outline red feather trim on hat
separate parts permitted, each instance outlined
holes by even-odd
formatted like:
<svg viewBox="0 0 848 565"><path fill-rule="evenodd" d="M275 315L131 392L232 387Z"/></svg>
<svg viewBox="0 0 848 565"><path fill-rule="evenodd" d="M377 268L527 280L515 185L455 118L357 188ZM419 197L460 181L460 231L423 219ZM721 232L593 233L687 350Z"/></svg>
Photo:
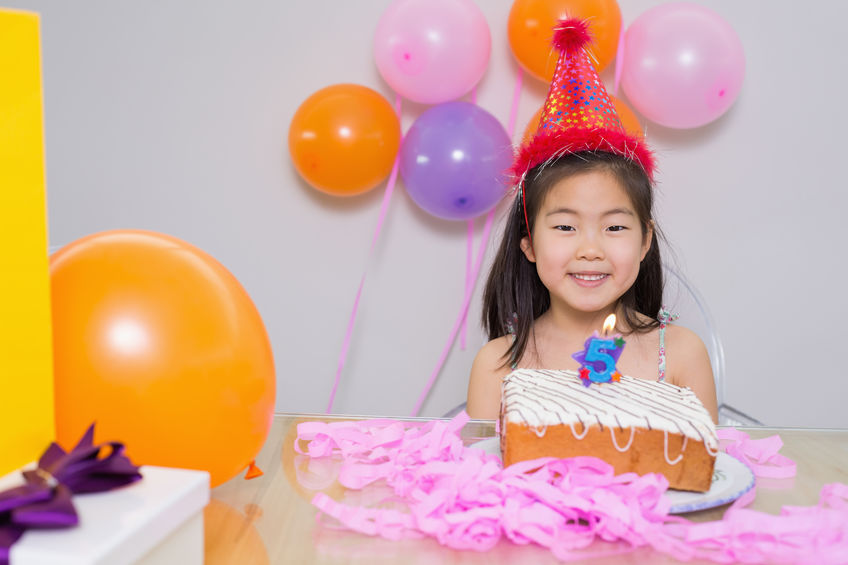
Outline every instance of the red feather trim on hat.
<svg viewBox="0 0 848 565"><path fill-rule="evenodd" d="M592 37L589 31L589 24L587 20L576 18L570 18L566 20L562 20L554 27L553 46L561 52L570 55L582 49L592 42Z"/></svg>
<svg viewBox="0 0 848 565"><path fill-rule="evenodd" d="M533 167L558 157L583 151L605 151L619 155L641 166L652 183L654 179L655 165L653 154L644 142L623 132L607 129L575 129L559 130L553 133L539 133L528 143L522 146L510 171L517 181Z"/></svg>

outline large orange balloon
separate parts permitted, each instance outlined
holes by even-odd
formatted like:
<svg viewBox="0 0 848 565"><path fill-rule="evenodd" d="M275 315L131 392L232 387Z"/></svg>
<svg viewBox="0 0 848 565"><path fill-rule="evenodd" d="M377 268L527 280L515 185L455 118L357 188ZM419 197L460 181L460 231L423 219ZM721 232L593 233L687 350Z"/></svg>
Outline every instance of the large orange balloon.
<svg viewBox="0 0 848 565"><path fill-rule="evenodd" d="M154 232L123 230L90 235L65 246L51 257L50 267L52 291L56 426L58 440L68 447L96 420L96 441L118 440L126 443L128 455L135 463L198 469L210 472L212 487L225 482L247 466L263 445L271 424L275 398L275 373L271 348L262 320L252 301L234 276L210 255L181 240Z"/></svg>
<svg viewBox="0 0 848 565"><path fill-rule="evenodd" d="M600 72L609 64L616 54L622 22L620 10L616 0L515 0L510 11L508 22L508 39L513 53L524 69L537 78L547 82L551 81L558 57L551 44L554 24L560 19L567 17L577 17L590 19L590 30L594 37L594 42L589 50L597 63L596 69Z"/></svg>
<svg viewBox="0 0 848 565"><path fill-rule="evenodd" d="M608 95L626 132L642 140L644 135L641 125L636 115L630 107L623 101L615 96ZM525 128L522 139L522 144L528 143L535 134L538 129L544 107L541 107L528 122Z"/></svg>
<svg viewBox="0 0 848 565"><path fill-rule="evenodd" d="M333 195L350 196L365 192L379 185L391 171L400 143L400 123L395 111L385 98L367 87L353 84L338 84L317 91L304 101L293 116L289 131L289 150L297 171L313 187Z"/></svg>

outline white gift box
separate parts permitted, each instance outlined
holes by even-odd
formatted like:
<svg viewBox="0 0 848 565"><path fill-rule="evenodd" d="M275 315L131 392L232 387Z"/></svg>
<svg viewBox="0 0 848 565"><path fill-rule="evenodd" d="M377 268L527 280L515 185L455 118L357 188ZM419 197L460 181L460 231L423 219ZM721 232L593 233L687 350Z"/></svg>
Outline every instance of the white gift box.
<svg viewBox="0 0 848 565"><path fill-rule="evenodd" d="M84 565L159 564L202 565L204 544L203 509L209 501L209 474L205 472L143 465L140 469L143 479L125 487L101 493L74 495L72 500L79 517L79 525L71 528L47 530L29 530L12 546L9 565ZM23 478L19 470L0 479L0 491L23 484Z"/></svg>

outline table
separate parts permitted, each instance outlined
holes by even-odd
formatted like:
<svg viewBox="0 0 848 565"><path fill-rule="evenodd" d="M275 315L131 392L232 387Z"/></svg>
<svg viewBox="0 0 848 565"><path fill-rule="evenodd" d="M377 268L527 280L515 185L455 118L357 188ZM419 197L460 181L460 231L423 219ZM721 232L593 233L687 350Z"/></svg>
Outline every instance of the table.
<svg viewBox="0 0 848 565"><path fill-rule="evenodd" d="M294 453L293 446L299 422L359 419L354 417L296 414L276 414L265 445L257 458L257 465L266 473L262 477L248 481L238 477L212 490L212 501L206 512L206 537L207 563L278 564L442 564L559 563L547 549L533 545L517 546L504 539L491 552L457 551L441 546L433 539L418 539L395 542L332 528L316 520L317 510L309 503L315 492L298 483L298 478L316 480L306 472L307 459ZM848 483L848 430L769 428L739 428L757 439L778 433L785 443L781 453L797 462L797 476L791 479L758 479L757 496L749 508L777 514L783 505L812 505L818 502L820 489L824 484L836 482ZM638 563L679 563L646 547L631 553L585 561L596 565ZM463 428L463 439L467 444L494 435L494 421L472 421ZM338 499L346 495L351 502L362 493L344 490L335 480L326 485L317 480L312 486ZM727 506L684 515L694 521L720 520Z"/></svg>

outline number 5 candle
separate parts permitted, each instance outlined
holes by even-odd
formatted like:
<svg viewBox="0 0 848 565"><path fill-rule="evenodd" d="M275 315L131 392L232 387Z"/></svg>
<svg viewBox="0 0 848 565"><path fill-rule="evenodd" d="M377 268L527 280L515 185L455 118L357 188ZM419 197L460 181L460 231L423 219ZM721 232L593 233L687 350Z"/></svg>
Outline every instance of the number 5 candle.
<svg viewBox="0 0 848 565"><path fill-rule="evenodd" d="M608 335L615 328L616 315L612 314L605 319L601 335L596 331L585 341L584 349L571 356L582 365L579 373L583 383L588 387L592 382L601 383L619 380L621 375L616 368L616 364L623 350L625 343L620 334Z"/></svg>

